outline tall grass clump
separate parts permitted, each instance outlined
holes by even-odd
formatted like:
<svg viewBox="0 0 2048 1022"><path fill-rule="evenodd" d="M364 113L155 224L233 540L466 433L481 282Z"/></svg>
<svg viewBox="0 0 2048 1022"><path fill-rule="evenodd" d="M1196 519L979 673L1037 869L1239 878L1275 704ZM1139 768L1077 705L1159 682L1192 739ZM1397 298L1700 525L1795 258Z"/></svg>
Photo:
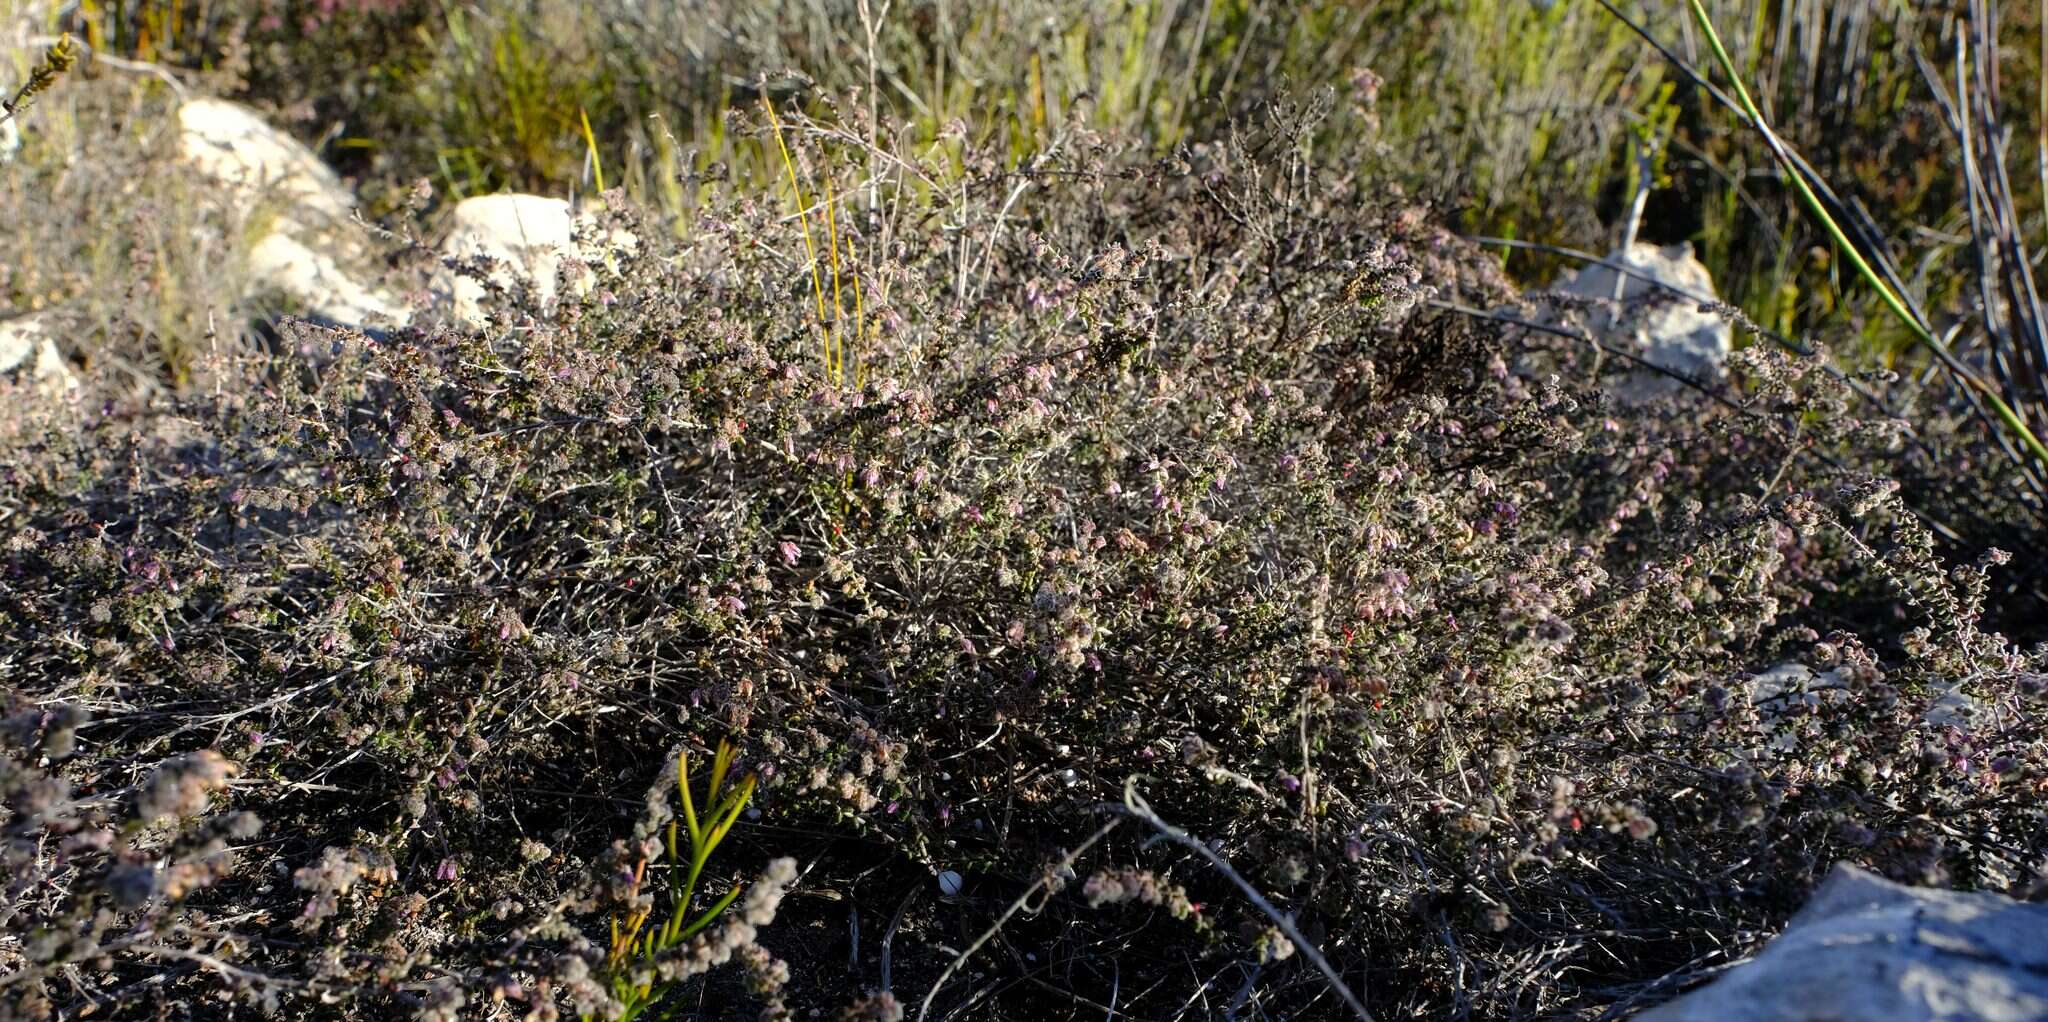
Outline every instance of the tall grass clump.
<svg viewBox="0 0 2048 1022"><path fill-rule="evenodd" d="M1920 425L1893 467L1916 511L1933 526L1950 554L1975 544L2030 545L2048 512L2048 450L2040 439L2048 425L2048 400L2038 381L2048 358L2024 225L2042 203L2037 182L2010 175L2013 106L1999 94L2001 15L1995 4L1971 5L1965 18L1945 20L1936 32L1901 13L1893 24L1892 62L1912 68L1916 76L1873 93L1871 81L1837 82L1833 117L1879 116L1911 89L1921 111L1917 159L1943 162L1950 173L1937 178L1958 184L1940 231L1919 227L1903 240L1896 226L1930 214L1916 199L1872 193L1864 175L1840 175L1840 163L1804 155L1807 144L1838 152L1839 141L1816 138L1804 120L1782 131L1749 85L1773 86L1764 66L1743 63L1719 32L1711 6L1696 1L1689 8L1690 27L1701 35L1705 56L1698 65L1611 3L1607 9L1670 61L1709 106L1759 138L1788 201L1787 232L1803 218L1826 244L1813 250L1842 265L1837 284L1843 309L1864 308L1856 334L1834 333L1849 344L1848 365L1881 362L1917 374L1916 386L1859 395ZM2037 584L2023 580L2005 592L2021 616L2037 613L2044 595ZM1955 456L1970 459L1973 481L1948 486ZM1813 95L1779 100L1803 117L1816 108ZM1955 450L1957 436L1966 436L1989 460ZM1808 73L1807 88L1827 87Z"/></svg>
<svg viewBox="0 0 2048 1022"><path fill-rule="evenodd" d="M1991 549L1947 561L1888 473L1904 444L1899 420L1867 413L1822 358L1746 348L1733 386L1627 407L1604 396L1631 364L1574 337L1469 314L1516 301L1498 268L1323 134L1328 95L1272 106L1166 158L1075 123L1058 156L1013 172L996 138L901 145L886 125L779 114L784 138L833 137L846 159L793 161L804 194L838 209L833 252L873 321L850 377L819 373L818 260L783 192L712 186L684 237L615 193L604 224L649 240L546 309L514 294L497 330L424 320L381 341L293 321L279 355L223 349L188 393L117 397L96 414L18 416L0 448L0 667L7 679L1 1004L18 1017L202 1017L235 1004L315 1018L902 1016L1037 1018L1078 1009L1170 1017L1206 997L1289 1019L1626 1012L1752 950L1842 860L1918 882L2025 893L2043 885L2047 685L2038 618L2008 635L1987 624L2000 584L2033 569ZM703 801L687 764L714 748Z"/></svg>
<svg viewBox="0 0 2048 1022"><path fill-rule="evenodd" d="M1997 423L2024 452L2026 476L2037 494L2044 494L2038 473L2048 469L2048 450L2006 396L2014 395L2013 359L2020 360L2019 373L2039 378L2027 369L2048 365L2048 348L2038 344L2014 345L2011 335L1993 325L1991 337L2006 349L1994 352L1992 364L2000 370L2003 395L1955 359L1924 314L1893 286L1899 275L1888 263L1882 276L1847 234L1807 178L1808 170L1778 137L1744 85L1703 4L1692 0L1691 9L1721 69L1731 77L1739 109L1765 140L1809 213L1822 227L1862 280L1921 345L1930 350L1954 380L1995 413ZM1954 105L1945 104L1960 142L1972 145L1972 128L1989 135L1989 149L1968 152L1965 163L1970 172L1971 219L1989 271L2014 255L2018 222L2011 208L2011 189L2005 178L2003 151L1994 140L2002 134L1993 97L1974 103L1969 112L1975 123L1966 123ZM2022 325L2038 326L2040 308L2022 246L2007 285L2011 297L2024 299ZM1965 55L1967 44L1958 39L1958 82L1968 100L1968 77L1974 71ZM2048 408L2047 393L2033 387L2018 408ZM1979 45L1996 33L1984 25L1989 10L1976 6ZM1997 190L1987 189L1975 171L1981 162L1988 162ZM1980 68L1975 69L1980 86L1988 82ZM2002 201L2002 206L1987 210L1982 204ZM2041 341L2031 329L2024 340ZM1996 309L1996 301L1986 301L1985 309Z"/></svg>

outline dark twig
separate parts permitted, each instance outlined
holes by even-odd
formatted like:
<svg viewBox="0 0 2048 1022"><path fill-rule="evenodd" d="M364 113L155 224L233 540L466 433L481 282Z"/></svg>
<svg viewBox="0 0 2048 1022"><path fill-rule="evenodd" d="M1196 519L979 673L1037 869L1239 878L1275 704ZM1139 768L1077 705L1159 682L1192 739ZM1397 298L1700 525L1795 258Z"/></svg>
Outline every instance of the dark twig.
<svg viewBox="0 0 2048 1022"><path fill-rule="evenodd" d="M935 981L920 1004L918 1015L919 1020L926 1018L935 999L952 975L975 953L988 943L1012 917L1025 908L1032 898L1048 887L1055 877L1070 870L1079 857L1123 823L1121 818L1110 820L1075 848L1064 855L1057 866L1048 868L971 944L955 956Z"/></svg>
<svg viewBox="0 0 2048 1022"><path fill-rule="evenodd" d="M1372 1022L1371 1014L1330 963L1296 926L1290 914L1283 913L1206 843L1167 822L1156 813L1136 790L1137 776L1126 780L1124 806L1130 814L1151 825L1160 835L1195 852L1228 877L1264 915L1271 919L1298 951L1307 957L1362 1022Z"/></svg>

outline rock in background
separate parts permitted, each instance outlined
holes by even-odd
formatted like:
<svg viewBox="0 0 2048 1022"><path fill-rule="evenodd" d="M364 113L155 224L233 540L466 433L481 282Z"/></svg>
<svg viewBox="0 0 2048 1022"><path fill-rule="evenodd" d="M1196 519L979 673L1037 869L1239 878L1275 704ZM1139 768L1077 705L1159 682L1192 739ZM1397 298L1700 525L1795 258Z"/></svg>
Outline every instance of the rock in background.
<svg viewBox="0 0 2048 1022"><path fill-rule="evenodd" d="M52 336L50 326L40 313L0 321L0 380L12 380L16 386L27 386L36 393L51 397L66 396L78 388L79 382L66 364Z"/></svg>
<svg viewBox="0 0 2048 1022"><path fill-rule="evenodd" d="M1595 306L1583 313L1587 330L1608 343L1638 355L1650 363L1709 384L1723 379L1733 333L1723 317L1700 309L1700 301L1720 301L1707 269L1695 258L1689 243L1665 246L1637 242L1608 256L1605 264L1589 264L1557 289L1560 293L1593 300ZM1661 373L1644 370L1630 374L1617 393L1624 401L1641 402L1672 395L1685 385Z"/></svg>
<svg viewBox="0 0 2048 1022"><path fill-rule="evenodd" d="M369 248L366 234L350 219L356 200L337 175L308 148L264 121L253 109L227 101L202 97L179 107L181 160L222 189L222 198L236 207L231 211L246 217L266 208L276 216L269 230L249 251L249 268L254 279L302 304L304 313L336 325L357 328L404 324L411 314L398 300L356 280L343 264L363 260Z"/></svg>
<svg viewBox="0 0 2048 1022"><path fill-rule="evenodd" d="M570 267L569 286L584 292L611 256L638 244L629 233L601 228L596 213L578 213L567 201L535 195L507 194L470 198L453 206L439 252L445 264L433 272L425 291L405 294L378 285L383 245L356 217L357 199L346 183L309 148L245 105L213 98L192 98L177 104L163 161L141 172L167 175L195 186L182 195L187 229L207 231L220 271L206 300L225 311L250 298L283 297L282 308L263 303L266 312L281 311L373 334L410 324L423 313L446 315L473 326L489 319L492 289L448 264L469 263L502 287L530 287L543 303L553 301L565 260ZM82 384L67 363L67 355L93 348L91 339L70 335L80 327L78 309L65 305L0 320L0 385L15 394L69 395Z"/></svg>
<svg viewBox="0 0 2048 1022"><path fill-rule="evenodd" d="M232 191L246 203L275 198L285 206L280 229L322 229L348 220L355 199L341 181L311 150L283 132L271 127L255 110L226 100L199 98L185 102L179 109L181 157L192 167Z"/></svg>
<svg viewBox="0 0 2048 1022"><path fill-rule="evenodd" d="M372 245L351 215L355 199L336 175L309 149L267 123L252 109L217 99L195 99L181 106L181 158L219 186L244 215L265 206L276 216L268 233L248 251L249 267L255 280L294 299L309 316L340 326L363 329L406 325L417 311L387 293L359 282L348 265L363 262ZM487 259L490 279L500 287L530 286L544 304L553 301L563 260L574 259L584 267L572 278L580 291L595 281L590 267L601 263L613 252L632 249L637 240L622 232L603 233L589 213L578 213L564 200L528 194L507 193L466 199L456 205L440 253L447 263ZM430 302L465 324L477 325L488 319L489 288L471 276L445 266L433 274Z"/></svg>
<svg viewBox="0 0 2048 1022"><path fill-rule="evenodd" d="M440 249L444 260L460 262L486 256L493 264L489 278L501 287L530 286L544 305L555 299L562 262L573 259L581 266L570 281L579 294L590 289L596 277L590 267L603 264L613 253L633 251L638 240L624 231L604 231L590 212L575 212L567 201L528 194L509 193L465 199L452 212L452 226ZM433 288L437 298L452 302L452 314L462 322L476 326L487 318L487 288L475 278L445 269L438 274Z"/></svg>

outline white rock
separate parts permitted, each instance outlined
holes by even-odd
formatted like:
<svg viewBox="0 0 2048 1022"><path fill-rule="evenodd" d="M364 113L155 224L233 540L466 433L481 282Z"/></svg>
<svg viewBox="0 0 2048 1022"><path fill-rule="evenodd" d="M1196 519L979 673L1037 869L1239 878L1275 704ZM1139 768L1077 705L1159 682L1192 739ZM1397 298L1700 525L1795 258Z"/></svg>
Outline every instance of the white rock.
<svg viewBox="0 0 2048 1022"><path fill-rule="evenodd" d="M1627 267L1632 273L1623 273L1607 265L1589 264L1557 290L1573 295L1619 302L1619 308L1589 313L1589 327L1605 341L1639 355L1654 365L1686 374L1706 383L1721 379L1733 336L1726 320L1700 309L1698 299L1718 300L1710 275L1686 242L1666 247L1639 242L1607 256L1607 261ZM1632 374L1618 394L1627 401L1644 401L1674 393L1684 385L1662 374L1644 370ZM1687 293L1677 295L1656 283Z"/></svg>
<svg viewBox="0 0 2048 1022"><path fill-rule="evenodd" d="M346 271L335 253L361 254L367 239L350 219L354 198L335 173L310 149L265 122L253 109L227 101L202 97L180 106L180 154L184 161L221 188L220 198L236 216L245 217L266 205L276 217L272 231L248 251L249 269L254 283L281 291L304 306L301 310L337 325L359 328L407 322L409 315L398 301L358 282Z"/></svg>
<svg viewBox="0 0 2048 1022"><path fill-rule="evenodd" d="M587 265L573 283L580 294L595 284L595 274L587 267L605 263L613 253L633 251L638 240L625 231L613 231L603 242L589 241L579 247L576 236L596 234L594 216L576 212L563 200L528 194L508 193L465 199L452 210L452 227L440 250L445 259L464 259L482 254L500 262L491 278L502 286L529 285L544 304L554 301L561 260L574 255ZM451 297L455 315L464 322L478 324L485 318L483 285L468 277L443 270L435 289Z"/></svg>
<svg viewBox="0 0 2048 1022"><path fill-rule="evenodd" d="M1846 864L1839 866L1786 930L1753 959L1707 986L1636 1017L1638 1022L1721 1022L1740 1019L1773 1022L1840 1022L1844 1020L1885 1020L1889 1022L2040 1022L2048 1017L2048 906L2018 903L1998 895L1914 888L1896 884Z"/></svg>
<svg viewBox="0 0 2048 1022"><path fill-rule="evenodd" d="M67 365L50 334L49 326L40 315L32 314L0 322L0 379L13 379L26 383L37 392L49 396L64 396L77 389L80 383Z"/></svg>
<svg viewBox="0 0 2048 1022"><path fill-rule="evenodd" d="M389 298L359 284L348 276L334 259L283 233L275 233L262 240L248 253L251 276L278 289L303 304L307 312L332 323L357 328L384 323L400 326L409 319L409 311Z"/></svg>
<svg viewBox="0 0 2048 1022"><path fill-rule="evenodd" d="M506 288L522 283L532 286L544 303L552 300L561 256L572 244L573 216L568 202L534 195L510 193L465 199L452 210L452 227L440 250L445 258L462 259L483 255L500 262L490 277ZM452 294L457 318L474 324L483 318L484 287L477 281L461 275L449 275L446 289Z"/></svg>
<svg viewBox="0 0 2048 1022"><path fill-rule="evenodd" d="M218 183L233 190L244 207L264 199L277 199L286 206L284 216L291 220L346 221L355 202L336 174L313 153L291 136L267 124L252 108L219 99L203 98L189 101L180 106L180 153L186 162Z"/></svg>

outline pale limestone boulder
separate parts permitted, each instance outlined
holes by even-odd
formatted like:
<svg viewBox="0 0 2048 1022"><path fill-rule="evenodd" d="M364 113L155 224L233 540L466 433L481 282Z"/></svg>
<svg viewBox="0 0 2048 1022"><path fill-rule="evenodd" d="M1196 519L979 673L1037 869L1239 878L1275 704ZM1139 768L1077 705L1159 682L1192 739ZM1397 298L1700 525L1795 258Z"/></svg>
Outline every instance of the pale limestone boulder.
<svg viewBox="0 0 2048 1022"><path fill-rule="evenodd" d="M1607 256L1607 262L1627 267L1627 274L1608 265L1589 264L1557 289L1566 294L1603 301L1603 308L1587 313L1588 327L1604 341L1643 357L1653 365L1679 372L1707 384L1722 380L1732 344L1732 329L1721 316L1701 309L1699 299L1719 301L1709 272L1694 256L1689 242L1666 246L1637 243ZM1644 370L1630 374L1617 395L1628 401L1646 401L1676 393L1684 385L1662 374Z"/></svg>
<svg viewBox="0 0 2048 1022"><path fill-rule="evenodd" d="M553 301L561 258L573 245L574 214L566 201L528 194L507 193L465 199L452 212L451 229L440 250L445 259L462 260L484 255L497 262L490 279L502 286L530 285L544 303ZM461 274L445 273L436 290L450 295L455 316L465 323L480 323L485 317L486 290L481 283Z"/></svg>
<svg viewBox="0 0 2048 1022"><path fill-rule="evenodd" d="M1861 1022L2041 1022L2048 1019L2048 905L2029 905L1990 893L1968 893L1903 886L1843 863L1783 932L1753 959L1706 986L1636 1017L1638 1022Z"/></svg>
<svg viewBox="0 0 2048 1022"><path fill-rule="evenodd" d="M407 323L410 312L392 296L359 282L345 264L362 259L369 246L361 228L350 219L355 197L311 149L268 124L251 108L223 100L201 97L180 106L180 156L185 163L220 187L218 196L235 218L272 216L271 228L247 253L252 282L282 293L300 306L295 310L340 326L362 329Z"/></svg>
<svg viewBox="0 0 2048 1022"><path fill-rule="evenodd" d="M78 389L79 381L66 364L55 342L49 325L41 315L32 314L0 322L0 379L23 385L44 396L63 398Z"/></svg>
<svg viewBox="0 0 2048 1022"><path fill-rule="evenodd" d="M288 134L267 124L255 110L239 104L210 97L187 101L179 108L181 157L190 166L230 190L245 209L267 199L283 205L282 216L298 227L322 227L347 220L355 200L336 174L309 149Z"/></svg>
<svg viewBox="0 0 2048 1022"><path fill-rule="evenodd" d="M567 201L529 194L507 193L466 199L457 205L451 214L451 228L440 249L445 260L463 260L484 255L497 263L490 277L503 287L529 286L544 305L554 301L563 260L573 257L583 265L571 282L579 295L595 284L595 267L607 265L617 253L632 252L639 242L627 231L602 232L592 213L575 211ZM473 326L487 319L487 290L478 280L445 269L437 278L435 291L450 300L454 317Z"/></svg>
<svg viewBox="0 0 2048 1022"><path fill-rule="evenodd" d="M256 244L249 253L249 269L254 278L280 290L300 304L309 315L331 323L360 329L380 325L403 325L409 318L409 311L388 296L357 283L332 257L309 247L285 233L273 233Z"/></svg>

